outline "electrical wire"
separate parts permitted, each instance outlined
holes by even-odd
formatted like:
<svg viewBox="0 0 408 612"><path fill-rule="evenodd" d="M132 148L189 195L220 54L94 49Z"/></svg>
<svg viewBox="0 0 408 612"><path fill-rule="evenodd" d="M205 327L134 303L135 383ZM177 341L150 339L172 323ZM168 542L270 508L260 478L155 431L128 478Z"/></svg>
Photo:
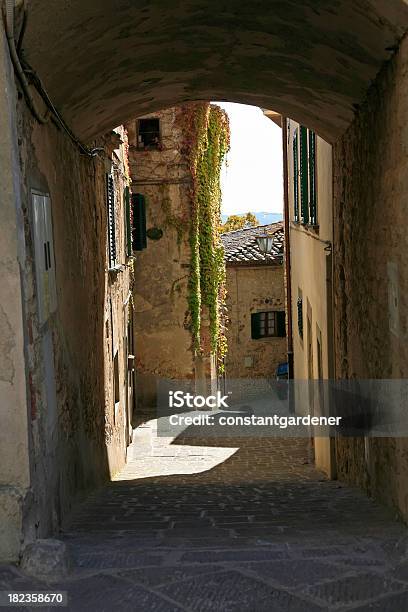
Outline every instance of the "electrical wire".
<svg viewBox="0 0 408 612"><path fill-rule="evenodd" d="M22 44L27 22L27 13L24 2L24 7L23 20L16 48L16 44L14 32L14 0L5 0L5 28L12 62L18 78L20 82L28 105L34 117L41 124L47 124L52 116L58 125L64 130L71 140L79 149L81 153L89 157L95 157L100 152L105 150L101 147L89 148L80 141L71 130L55 107L39 77L33 69L25 62L21 62L17 49L21 51ZM42 114L38 109L34 99L30 91L30 84L27 78L28 73L32 82L41 97L47 108L46 114Z"/></svg>

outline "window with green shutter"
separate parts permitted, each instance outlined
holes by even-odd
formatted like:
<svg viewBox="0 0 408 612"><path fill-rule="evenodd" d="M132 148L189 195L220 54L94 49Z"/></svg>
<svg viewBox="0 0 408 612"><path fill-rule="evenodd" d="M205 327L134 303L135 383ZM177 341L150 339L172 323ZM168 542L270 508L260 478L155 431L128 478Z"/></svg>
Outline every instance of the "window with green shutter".
<svg viewBox="0 0 408 612"><path fill-rule="evenodd" d="M309 207L310 225L318 225L317 214L316 187L316 136L313 131L309 130L309 153L308 157L309 177Z"/></svg>
<svg viewBox="0 0 408 612"><path fill-rule="evenodd" d="M302 126L300 128L300 188L301 210L301 221L304 225L309 223L309 185L308 150L308 131L306 127Z"/></svg>
<svg viewBox="0 0 408 612"><path fill-rule="evenodd" d="M293 186L294 208L294 221L299 223L299 169L298 146L298 130L296 129L294 134L293 141Z"/></svg>
<svg viewBox="0 0 408 612"><path fill-rule="evenodd" d="M126 254L128 257L132 255L132 221L131 217L130 196L130 191L128 186L126 186L124 192L125 216L125 226L126 248Z"/></svg>
<svg viewBox="0 0 408 612"><path fill-rule="evenodd" d="M132 215L133 219L132 236L132 247L134 251L140 251L147 247L146 220L146 206L145 197L141 194L132 194Z"/></svg>
<svg viewBox="0 0 408 612"><path fill-rule="evenodd" d="M298 330L300 338L303 339L303 302L302 297L299 297L297 301L297 310L298 326Z"/></svg>
<svg viewBox="0 0 408 612"><path fill-rule="evenodd" d="M286 322L285 311L278 311L275 313L276 317L276 326L277 334L275 334L279 337L286 337Z"/></svg>
<svg viewBox="0 0 408 612"><path fill-rule="evenodd" d="M283 311L267 311L265 312L251 313L251 339L257 339L271 337L286 337L285 312Z"/></svg>

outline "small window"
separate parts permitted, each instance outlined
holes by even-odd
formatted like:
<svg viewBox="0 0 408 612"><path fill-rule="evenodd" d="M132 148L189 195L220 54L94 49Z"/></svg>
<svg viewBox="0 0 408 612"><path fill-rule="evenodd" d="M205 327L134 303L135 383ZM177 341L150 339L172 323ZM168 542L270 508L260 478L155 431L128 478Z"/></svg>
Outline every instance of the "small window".
<svg viewBox="0 0 408 612"><path fill-rule="evenodd" d="M251 335L252 339L256 339L270 337L286 337L285 316L285 311L269 311L267 312L251 313Z"/></svg>
<svg viewBox="0 0 408 612"><path fill-rule="evenodd" d="M157 118L153 118L149 119L138 119L137 147L140 149L156 149L160 148L161 141L160 136L160 120Z"/></svg>

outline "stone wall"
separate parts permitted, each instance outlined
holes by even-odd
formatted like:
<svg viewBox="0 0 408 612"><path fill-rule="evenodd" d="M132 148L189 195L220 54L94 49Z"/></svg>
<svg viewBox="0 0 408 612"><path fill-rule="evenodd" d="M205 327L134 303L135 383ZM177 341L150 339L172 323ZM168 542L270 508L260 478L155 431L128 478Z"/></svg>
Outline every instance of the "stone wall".
<svg viewBox="0 0 408 612"><path fill-rule="evenodd" d="M276 368L278 364L287 360L286 352L287 348L285 337L272 337L255 339L251 339L251 313L276 310L285 310L284 273L284 266L264 266L252 267L227 265L227 275L226 279L228 319L227 333L228 351L226 358L226 373L228 378L274 378Z"/></svg>
<svg viewBox="0 0 408 612"><path fill-rule="evenodd" d="M406 228L406 206L408 187L408 168L407 164L408 144L408 40L404 39L393 59L380 72L354 122L342 139L334 148L334 269L336 374L338 378L365 378L388 379L408 378L408 346L406 340L408 328L407 298L408 294L408 240ZM340 477L364 486L369 492L396 508L408 520L408 441L404 439L339 439L337 443L338 472Z"/></svg>
<svg viewBox="0 0 408 612"><path fill-rule="evenodd" d="M194 378L194 356L192 348L192 339L189 325L188 288L190 272L190 247L191 191L192 179L186 155L181 150L183 140L180 126L177 121L178 107L143 117L160 117L161 144L159 149L141 150L137 148L137 120L128 123L130 168L132 179L132 192L144 194L146 203L147 229L161 230L162 236L158 239L147 238L147 248L135 254L135 280L133 296L135 313L135 341L137 388L140 409L149 408L156 403L156 382L158 378L181 379Z"/></svg>
<svg viewBox="0 0 408 612"><path fill-rule="evenodd" d="M26 344L29 384L31 495L25 509L25 541L49 535L56 530L79 498L106 480L124 464L126 449L125 352L126 302L129 291L129 271L124 250L123 188L126 181L120 150L114 151L115 145L109 139L100 141L106 151L92 158L81 155L77 147L51 122L43 126L35 123L21 98L18 105L20 162L24 179L21 189L21 209L24 220L26 250L23 281ZM38 310L33 229L32 189L50 195L51 203L56 276L57 309L43 325L39 321ZM106 174L112 170L115 177L118 263L124 265L115 272L108 272ZM121 401L113 404L112 344L119 352Z"/></svg>

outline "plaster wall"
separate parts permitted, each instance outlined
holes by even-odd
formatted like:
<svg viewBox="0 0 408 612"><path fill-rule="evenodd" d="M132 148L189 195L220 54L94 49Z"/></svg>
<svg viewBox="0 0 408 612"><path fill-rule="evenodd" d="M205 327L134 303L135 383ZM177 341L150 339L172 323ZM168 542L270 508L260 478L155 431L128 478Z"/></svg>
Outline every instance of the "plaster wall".
<svg viewBox="0 0 408 612"><path fill-rule="evenodd" d="M286 361L286 338L276 337L251 339L251 313L277 310L281 311L285 309L284 270L282 265L271 266L243 267L227 265L226 285L227 293L226 304L228 312L227 338L228 346L228 352L226 358L226 373L228 378L274 378L276 368L279 363Z"/></svg>
<svg viewBox="0 0 408 612"><path fill-rule="evenodd" d="M314 228L302 225L294 220L294 184L293 141L295 130L299 128L299 124L289 119L287 127L288 149L288 179L290 223L291 276L294 365L294 380L303 381L309 379L329 379L333 377L332 287L333 198L332 191L332 147L317 135L316 142L316 170L318 227ZM333 460L334 450L334 440L316 437L314 441L316 466L334 477L335 469ZM309 411L318 413L321 409L319 402L328 399L323 397L316 398L311 385L310 394ZM300 297L303 302L303 339L299 331L297 302ZM321 371L319 372L318 341L321 347ZM300 382L299 393L303 394L305 389L304 385Z"/></svg>
<svg viewBox="0 0 408 612"><path fill-rule="evenodd" d="M336 373L339 378L376 379L406 379L408 375L408 350L406 341L408 330L408 267L407 263L408 241L406 229L406 200L408 188L407 149L408 137L408 41L405 37L393 59L383 69L370 90L366 101L349 130L334 148L334 192L335 256L334 260L335 306ZM369 492L392 506L408 520L408 443L406 438L359 439L338 439L337 456L339 473L342 478L365 487Z"/></svg>

